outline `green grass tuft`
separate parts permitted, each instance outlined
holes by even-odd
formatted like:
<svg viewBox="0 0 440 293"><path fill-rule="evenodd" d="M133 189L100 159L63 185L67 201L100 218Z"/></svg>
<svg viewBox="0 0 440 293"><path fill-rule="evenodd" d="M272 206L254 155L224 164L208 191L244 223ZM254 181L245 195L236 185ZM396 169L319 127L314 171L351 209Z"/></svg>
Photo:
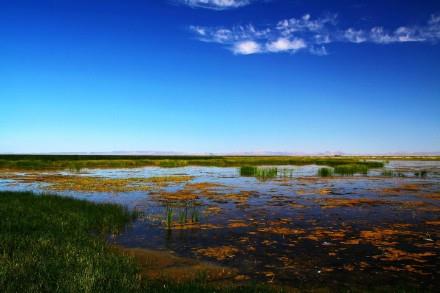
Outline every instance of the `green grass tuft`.
<svg viewBox="0 0 440 293"><path fill-rule="evenodd" d="M133 215L120 206L108 204L95 204L88 202L48 195L37 196L31 193L0 192L0 286L3 292L53 292L57 291L72 292L111 292L137 290L140 285L137 278L137 268L130 260L113 252L106 246L103 236L110 233L117 233L132 219Z"/></svg>
<svg viewBox="0 0 440 293"><path fill-rule="evenodd" d="M333 176L334 173L333 168L323 167L318 170L317 175L321 177L328 177Z"/></svg>
<svg viewBox="0 0 440 293"><path fill-rule="evenodd" d="M367 174L369 169L369 167L368 165L360 164L344 164L346 165L341 165L335 166L334 171L334 173L339 175L350 176L356 174Z"/></svg>
<svg viewBox="0 0 440 293"><path fill-rule="evenodd" d="M240 176L255 177L263 180L276 177L278 173L278 169L277 168L269 167L263 167L247 166L244 166L240 167Z"/></svg>

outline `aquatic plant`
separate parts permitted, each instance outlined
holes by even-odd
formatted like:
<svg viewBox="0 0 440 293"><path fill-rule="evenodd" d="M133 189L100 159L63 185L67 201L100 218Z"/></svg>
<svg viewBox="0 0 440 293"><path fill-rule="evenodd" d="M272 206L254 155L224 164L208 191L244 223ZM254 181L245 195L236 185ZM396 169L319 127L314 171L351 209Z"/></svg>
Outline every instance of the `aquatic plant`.
<svg viewBox="0 0 440 293"><path fill-rule="evenodd" d="M48 190L61 191L96 192L120 192L141 191L145 191L149 190L153 187L162 187L186 182L192 179L194 177L185 175L165 176L161 176L142 178L110 178L91 176L65 175L51 174L43 174L39 175L33 174L25 174L10 178L19 182L32 182L46 183L48 184L41 187Z"/></svg>
<svg viewBox="0 0 440 293"><path fill-rule="evenodd" d="M262 180L276 177L278 173L278 169L277 168L265 167L245 166L241 167L240 168L240 176L253 177L255 177Z"/></svg>
<svg viewBox="0 0 440 293"><path fill-rule="evenodd" d="M276 168L257 168L256 177L261 179L272 178L276 177L278 173L278 169Z"/></svg>
<svg viewBox="0 0 440 293"><path fill-rule="evenodd" d="M341 165L335 166L334 171L335 174L344 175L344 176L348 176L356 174L367 174L368 172L369 167L367 165L357 164L343 164L345 165Z"/></svg>
<svg viewBox="0 0 440 293"><path fill-rule="evenodd" d="M69 171L79 173L83 168L81 164L76 162L70 162L68 167Z"/></svg>
<svg viewBox="0 0 440 293"><path fill-rule="evenodd" d="M199 222L199 211L195 208L194 208L191 214L191 220L194 224L195 223Z"/></svg>
<svg viewBox="0 0 440 293"><path fill-rule="evenodd" d="M326 177L333 176L333 168L323 167L324 168L319 168L319 169L317 173L318 176L322 177Z"/></svg>
<svg viewBox="0 0 440 293"><path fill-rule="evenodd" d="M391 177L395 176L394 172L391 170L383 170L381 174L382 176L387 177Z"/></svg>
<svg viewBox="0 0 440 293"><path fill-rule="evenodd" d="M293 169L281 168L282 169L278 169L278 177L285 178L289 178L293 177L294 170Z"/></svg>
<svg viewBox="0 0 440 293"><path fill-rule="evenodd" d="M420 170L422 171L418 171L413 174L417 177L423 178L427 178L426 177L428 173L426 170Z"/></svg>
<svg viewBox="0 0 440 293"><path fill-rule="evenodd" d="M172 228L173 220L173 209L169 206L167 206L166 209L166 223L167 229L171 229Z"/></svg>
<svg viewBox="0 0 440 293"><path fill-rule="evenodd" d="M250 176L252 177L256 175L257 171L257 167L255 166L243 166L241 167L240 168L240 176Z"/></svg>

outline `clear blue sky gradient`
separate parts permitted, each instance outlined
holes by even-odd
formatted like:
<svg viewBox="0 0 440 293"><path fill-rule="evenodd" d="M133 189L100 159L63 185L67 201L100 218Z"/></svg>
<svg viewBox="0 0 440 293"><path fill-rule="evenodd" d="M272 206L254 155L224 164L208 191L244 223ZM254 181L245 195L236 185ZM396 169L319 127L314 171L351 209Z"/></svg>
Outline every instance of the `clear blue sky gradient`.
<svg viewBox="0 0 440 293"><path fill-rule="evenodd" d="M280 20L307 14L318 17L331 13L337 14L340 26L365 28L376 26L394 29L402 25L424 24L432 14L440 13L440 1L345 1L287 0L257 1L247 6L223 11L189 7L172 1L128 0L108 0L14 1L0 0L0 152L40 152L138 150L201 152L278 151L305 152L340 151L355 153L377 153L399 151L440 151L440 44L433 42L418 42L383 44L366 43L358 44L340 42L327 45L328 56L317 56L307 52L237 55L219 44L200 41L188 28L192 25L211 27L252 24L258 26L276 23Z"/></svg>

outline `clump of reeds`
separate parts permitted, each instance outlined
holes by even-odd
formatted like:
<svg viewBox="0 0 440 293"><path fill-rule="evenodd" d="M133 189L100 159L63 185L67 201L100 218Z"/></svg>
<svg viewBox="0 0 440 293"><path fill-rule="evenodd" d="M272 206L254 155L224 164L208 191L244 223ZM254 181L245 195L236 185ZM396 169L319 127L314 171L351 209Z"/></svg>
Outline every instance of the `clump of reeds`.
<svg viewBox="0 0 440 293"><path fill-rule="evenodd" d="M398 171L387 170L383 170L381 174L382 176L387 177L406 177L405 173ZM419 176L416 173L417 173L416 171L415 175L415 176Z"/></svg>
<svg viewBox="0 0 440 293"><path fill-rule="evenodd" d="M361 164L343 164L345 165L341 165L335 166L334 171L334 173L339 174L337 175L350 176L356 174L367 174L368 172L369 167L367 165Z"/></svg>
<svg viewBox="0 0 440 293"><path fill-rule="evenodd" d="M252 177L256 175L257 171L257 167L255 166L243 166L241 167L240 168L240 176L248 176Z"/></svg>
<svg viewBox="0 0 440 293"><path fill-rule="evenodd" d="M417 177L423 178L426 178L428 172L425 170L420 170L422 171L418 171L413 174Z"/></svg>
<svg viewBox="0 0 440 293"><path fill-rule="evenodd" d="M385 177L394 177L395 175L395 173L391 170L383 170L381 175Z"/></svg>
<svg viewBox="0 0 440 293"><path fill-rule="evenodd" d="M240 176L253 177L255 177L259 179L265 179L272 178L276 177L278 173L278 169L273 167L270 168L266 167L247 166L243 166L241 167L240 168Z"/></svg>
<svg viewBox="0 0 440 293"><path fill-rule="evenodd" d="M333 168L325 167L321 168L320 167L317 173L318 176L323 177L328 177L333 176L334 173Z"/></svg>

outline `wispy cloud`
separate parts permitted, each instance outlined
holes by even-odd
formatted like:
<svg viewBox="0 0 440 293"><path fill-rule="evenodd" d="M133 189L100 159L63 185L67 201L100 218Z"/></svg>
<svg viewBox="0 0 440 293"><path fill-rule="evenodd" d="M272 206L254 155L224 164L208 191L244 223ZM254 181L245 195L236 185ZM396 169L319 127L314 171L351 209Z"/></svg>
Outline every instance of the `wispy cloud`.
<svg viewBox="0 0 440 293"><path fill-rule="evenodd" d="M317 55L327 55L327 46L332 43L339 42L358 44L365 43L386 44L410 42L436 42L440 40L440 15L432 15L425 25L401 26L393 30L388 30L380 26L376 26L369 29L358 29L351 27L342 29L338 26L337 15L333 14L318 18L313 18L308 14L298 18L284 19L273 25L258 28L251 24L231 27L215 27L191 26L190 28L201 41L217 43L222 45L230 50L235 54L242 54L247 55L261 53L278 53L282 52L293 53L304 51Z"/></svg>
<svg viewBox="0 0 440 293"><path fill-rule="evenodd" d="M248 5L252 2L256 1L254 0L180 0L180 2L191 7L198 8L204 8L218 10L222 10L240 7Z"/></svg>

